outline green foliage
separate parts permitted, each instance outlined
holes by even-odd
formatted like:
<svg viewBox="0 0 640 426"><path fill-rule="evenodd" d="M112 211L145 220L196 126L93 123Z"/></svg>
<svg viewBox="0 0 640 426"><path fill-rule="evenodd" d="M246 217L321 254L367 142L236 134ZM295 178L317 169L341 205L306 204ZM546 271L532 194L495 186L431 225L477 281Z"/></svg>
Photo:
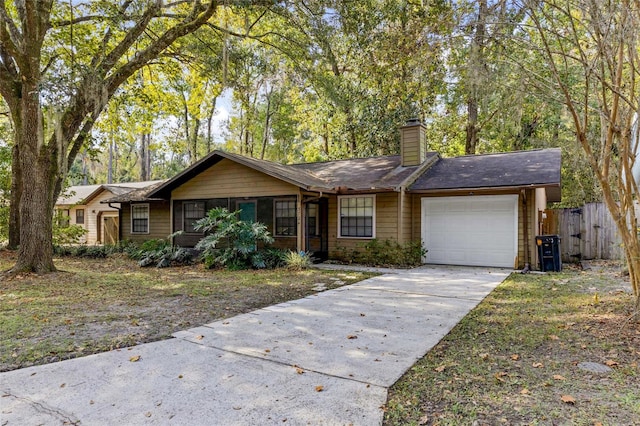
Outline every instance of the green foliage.
<svg viewBox="0 0 640 426"><path fill-rule="evenodd" d="M210 268L217 267L227 267L233 270L251 268L266 268L267 264L263 255L258 249L258 243L271 244L273 240L264 224L256 222L247 222L239 220L236 212L230 212L224 208L216 208L209 211L206 217L197 221L194 227L196 231L204 232L206 236L199 241L195 248L200 251L206 267Z"/></svg>
<svg viewBox="0 0 640 426"><path fill-rule="evenodd" d="M383 240L373 239L360 247L350 250L342 248L338 250L337 259L344 262L383 267L412 267L422 265L422 259L427 252L420 241L410 242L404 245L400 245L396 241L389 239Z"/></svg>
<svg viewBox="0 0 640 426"><path fill-rule="evenodd" d="M298 271L299 270L305 269L311 266L313 262L313 260L309 253L302 251L288 251L285 255L285 263L287 268L289 269Z"/></svg>
<svg viewBox="0 0 640 426"><path fill-rule="evenodd" d="M0 243L8 240L9 208L9 202L11 183L11 150L9 146L3 146L2 141L9 133L4 122L0 122Z"/></svg>
<svg viewBox="0 0 640 426"><path fill-rule="evenodd" d="M88 231L81 225L77 225L59 226L54 220L53 233L53 245L62 245L75 244L79 243L82 237L87 234Z"/></svg>
<svg viewBox="0 0 640 426"><path fill-rule="evenodd" d="M193 251L189 249L167 245L155 250L145 251L138 263L140 267L145 267L154 265L158 268L162 268L171 266L175 266L193 264L195 256Z"/></svg>
<svg viewBox="0 0 640 426"><path fill-rule="evenodd" d="M54 253L58 256L67 256L85 258L91 258L96 259L105 258L113 254L121 251L121 248L117 245L86 245L54 245Z"/></svg>

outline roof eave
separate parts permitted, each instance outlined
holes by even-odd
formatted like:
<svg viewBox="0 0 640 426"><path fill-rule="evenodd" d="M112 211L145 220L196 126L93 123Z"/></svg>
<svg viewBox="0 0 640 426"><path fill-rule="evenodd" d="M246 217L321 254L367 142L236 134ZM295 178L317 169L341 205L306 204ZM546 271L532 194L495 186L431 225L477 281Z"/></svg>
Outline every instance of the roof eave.
<svg viewBox="0 0 640 426"><path fill-rule="evenodd" d="M459 193L463 192L472 193L476 191L515 191L523 189L550 188L560 188L560 183L533 183L531 184L520 185L498 186L472 187L452 188L440 188L418 189L408 189L407 192L417 194L441 193L444 192Z"/></svg>

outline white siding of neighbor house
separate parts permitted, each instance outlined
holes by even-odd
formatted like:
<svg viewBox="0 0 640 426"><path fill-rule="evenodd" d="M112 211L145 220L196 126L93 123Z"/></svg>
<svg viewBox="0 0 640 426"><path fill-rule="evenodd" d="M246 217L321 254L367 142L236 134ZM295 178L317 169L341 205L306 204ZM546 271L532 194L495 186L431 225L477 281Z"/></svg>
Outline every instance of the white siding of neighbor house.
<svg viewBox="0 0 640 426"><path fill-rule="evenodd" d="M100 201L106 200L115 196L111 191L104 190L97 196L89 201L89 203L85 205L77 205L70 209L70 224L76 224L76 209L85 209L84 225L83 225L88 232L80 243L92 245L102 242L102 235L98 235L98 225L97 223L98 215L102 212L101 218L108 216L115 217L119 216L119 211L115 208L111 207L106 204L101 204Z"/></svg>

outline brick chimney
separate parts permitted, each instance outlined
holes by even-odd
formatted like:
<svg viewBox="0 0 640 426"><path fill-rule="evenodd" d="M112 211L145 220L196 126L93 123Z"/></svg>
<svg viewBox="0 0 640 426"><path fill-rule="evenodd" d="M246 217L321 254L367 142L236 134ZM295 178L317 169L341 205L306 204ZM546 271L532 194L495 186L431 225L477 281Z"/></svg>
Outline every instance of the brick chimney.
<svg viewBox="0 0 640 426"><path fill-rule="evenodd" d="M426 132L426 126L417 118L411 118L405 125L400 127L401 139L400 143L401 149L401 154L402 166L417 166L425 161L427 149Z"/></svg>

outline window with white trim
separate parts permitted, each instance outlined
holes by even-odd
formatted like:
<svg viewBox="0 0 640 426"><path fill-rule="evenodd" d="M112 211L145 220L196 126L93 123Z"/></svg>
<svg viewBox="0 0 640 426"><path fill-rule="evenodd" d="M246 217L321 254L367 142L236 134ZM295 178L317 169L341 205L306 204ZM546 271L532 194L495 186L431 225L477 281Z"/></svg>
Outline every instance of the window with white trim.
<svg viewBox="0 0 640 426"><path fill-rule="evenodd" d="M183 231L189 233L195 233L199 232L194 229L195 222L205 217L206 210L205 201L197 201L195 202L183 202Z"/></svg>
<svg viewBox="0 0 640 426"><path fill-rule="evenodd" d="M276 200L274 204L275 217L274 236L297 236L297 223L296 200Z"/></svg>
<svg viewBox="0 0 640 426"><path fill-rule="evenodd" d="M131 204L131 233L149 233L149 204Z"/></svg>
<svg viewBox="0 0 640 426"><path fill-rule="evenodd" d="M375 195L366 195L364 196L342 196L338 198L339 226L339 237L356 238L375 238Z"/></svg>

